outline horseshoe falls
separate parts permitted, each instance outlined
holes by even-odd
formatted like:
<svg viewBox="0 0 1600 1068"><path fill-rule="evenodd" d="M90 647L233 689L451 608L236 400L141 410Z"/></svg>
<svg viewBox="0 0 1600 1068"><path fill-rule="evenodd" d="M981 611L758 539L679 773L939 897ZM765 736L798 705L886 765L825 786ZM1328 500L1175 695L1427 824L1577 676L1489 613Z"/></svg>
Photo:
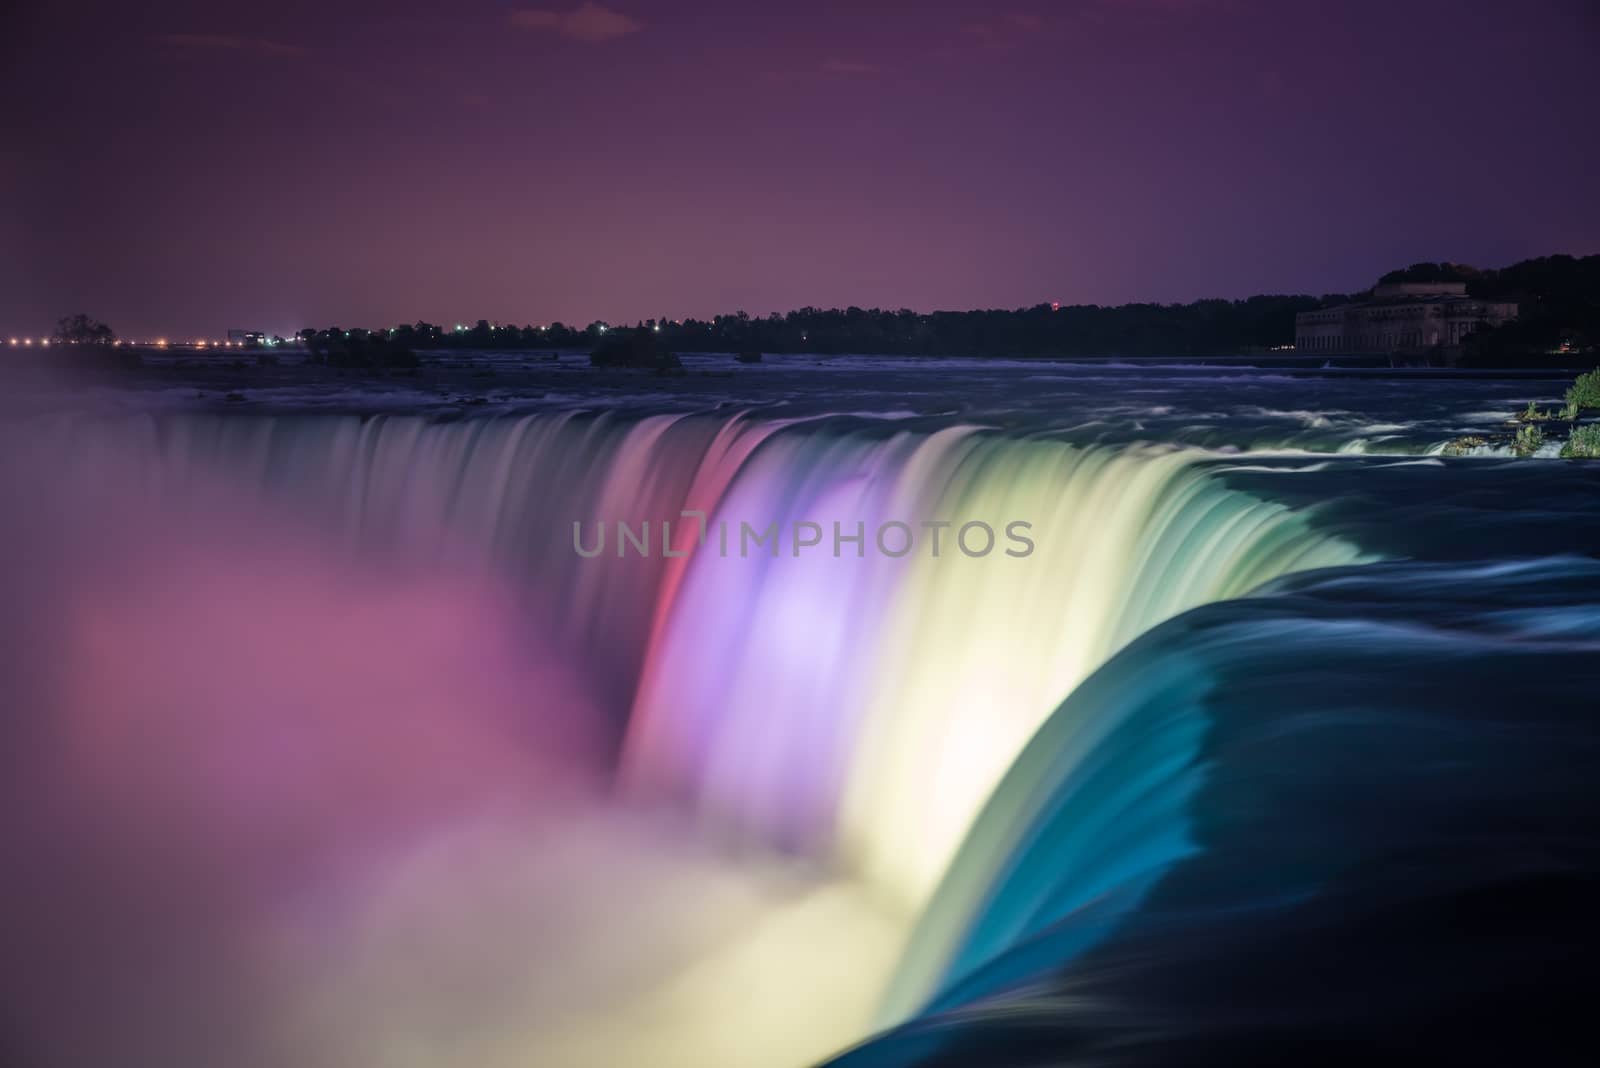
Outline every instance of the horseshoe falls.
<svg viewBox="0 0 1600 1068"><path fill-rule="evenodd" d="M1183 451L1079 449L1053 442L1005 440L957 430L863 441L798 435L772 439L712 515L713 527L775 517L783 528L811 520L831 531L835 516L861 517L871 530L888 521L948 522L947 541L964 522L1024 523L1038 535L1030 555L969 557L953 544L897 558L791 554L733 559L706 553L689 568L634 705L623 766L630 789L685 799L723 828L836 859L903 907L916 910L939 880L977 809L1034 730L1083 677L1132 636L1187 607L1239 594L1284 573L1360 560L1354 545L1310 528L1304 516L1216 483Z"/></svg>
<svg viewBox="0 0 1600 1068"><path fill-rule="evenodd" d="M5 810L2 845L26 863L4 891L6 1042L34 1065L800 1065L1119 1064L1278 1059L1305 1039L1343 1043L1353 1056L1395 1053L1411 1030L1479 1012L1482 1049L1538 1060L1561 1032L1571 992L1535 982L1584 958L1583 897L1598 884L1595 795L1600 736L1590 722L1600 630L1596 482L1579 464L1443 457L1424 439L1385 452L1356 418L1325 442L1264 418L1161 411L1190 433L1110 434L1082 420L728 405L449 412L209 411L196 406L34 413L0 420ZM1484 404L1474 383L1431 409L1441 423Z"/></svg>

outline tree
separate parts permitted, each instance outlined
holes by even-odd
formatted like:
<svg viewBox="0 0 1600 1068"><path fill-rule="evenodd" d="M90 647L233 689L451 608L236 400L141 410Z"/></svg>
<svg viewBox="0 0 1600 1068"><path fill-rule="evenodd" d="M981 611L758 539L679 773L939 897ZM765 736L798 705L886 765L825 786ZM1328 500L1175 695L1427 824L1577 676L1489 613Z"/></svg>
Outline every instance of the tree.
<svg viewBox="0 0 1600 1068"><path fill-rule="evenodd" d="M55 340L62 343L77 344L107 344L116 341L115 332L106 324L80 313L72 316L62 317L58 321L54 336Z"/></svg>

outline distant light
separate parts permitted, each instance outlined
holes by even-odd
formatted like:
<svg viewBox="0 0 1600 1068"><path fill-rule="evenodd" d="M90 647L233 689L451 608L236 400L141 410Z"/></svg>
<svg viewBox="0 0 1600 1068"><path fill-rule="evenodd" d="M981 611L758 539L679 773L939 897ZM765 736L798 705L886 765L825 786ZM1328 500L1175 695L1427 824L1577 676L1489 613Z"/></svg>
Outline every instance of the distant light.
<svg viewBox="0 0 1600 1068"><path fill-rule="evenodd" d="M50 343L48 339L41 339L41 346L47 347Z"/></svg>
<svg viewBox="0 0 1600 1068"><path fill-rule="evenodd" d="M16 346L18 343L18 339L14 337L9 339L10 346Z"/></svg>
<svg viewBox="0 0 1600 1068"><path fill-rule="evenodd" d="M28 338L24 340L24 345L29 346L33 344L33 338Z"/></svg>

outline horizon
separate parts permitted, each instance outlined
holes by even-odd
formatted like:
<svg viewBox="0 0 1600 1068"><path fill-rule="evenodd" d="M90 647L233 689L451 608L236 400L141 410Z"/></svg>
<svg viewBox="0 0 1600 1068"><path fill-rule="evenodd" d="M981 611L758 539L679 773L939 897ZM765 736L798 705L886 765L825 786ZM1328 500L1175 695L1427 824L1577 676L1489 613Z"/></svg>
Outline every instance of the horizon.
<svg viewBox="0 0 1600 1068"><path fill-rule="evenodd" d="M498 329L543 329L558 326L578 332L600 323L605 329L632 330L657 322L679 325L695 322L709 323L747 313L751 321L814 312L826 314L853 311L900 314L908 311L919 317L978 314L1015 314L1054 304L1057 311L1094 308L1161 307L1176 308L1211 302L1242 303L1258 299L1304 299L1325 301L1337 297L1354 298L1371 291L1385 274L1426 264L1493 272L1525 262L1561 258L1584 259L1582 254L1553 252L1491 267L1446 260L1419 262L1379 273L1372 284L1363 287L1320 293L1265 292L1233 297L1200 297L1187 301L1130 300L1116 304L1073 304L1054 302L1009 306L921 309L844 306L827 307L799 306L758 314L739 309L710 316L652 317L636 320L591 320L585 323L555 319L544 322L494 320L478 317L435 321L426 317L404 318L394 321L393 328L427 325L455 331L470 330L481 322ZM138 345L173 344L181 347L198 341L211 346L229 332L257 327L236 326L211 334L177 331L153 331L134 338L118 330L117 341ZM269 329L260 332L294 342L304 329L321 331L337 327L374 332L390 329L390 324L370 324L336 319L326 324L309 324L280 331ZM32 335L0 326L0 344L9 340L9 347L22 347L52 336L49 330ZM62 320L79 311L56 317Z"/></svg>
<svg viewBox="0 0 1600 1068"><path fill-rule="evenodd" d="M1395 266L1431 259L1500 266L1559 249L1578 256L1600 251L1600 209L1586 188L1598 157L1585 113L1587 61L1600 34L1600 15L1576 0L1539 0L1509 17L1492 3L1360 2L1333 12L1253 0L1094 0L996 13L968 0L941 0L909 13L883 2L749 10L725 0L505 4L474 0L445 13L413 1L376 14L360 4L292 2L223 12L194 0L159 0L134 12L97 0L64 14L37 0L4 14L9 96L29 102L0 159L0 187L21 212L1 220L0 321L17 334L45 334L59 316L86 311L130 336L219 336L230 327L282 331L335 322L627 322L837 307L969 310L1245 299L1217 294L1322 294L1351 291ZM1494 72L1486 90L1465 79L1472 69Z"/></svg>

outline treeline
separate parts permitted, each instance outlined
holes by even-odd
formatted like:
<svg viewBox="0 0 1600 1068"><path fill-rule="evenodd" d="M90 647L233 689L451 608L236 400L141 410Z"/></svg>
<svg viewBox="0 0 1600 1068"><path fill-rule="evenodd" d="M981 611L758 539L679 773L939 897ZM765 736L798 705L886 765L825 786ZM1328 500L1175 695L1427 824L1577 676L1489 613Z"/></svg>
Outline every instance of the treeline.
<svg viewBox="0 0 1600 1068"><path fill-rule="evenodd" d="M1296 313L1321 306L1322 300L1307 296L1259 296L1240 301L1208 300L1185 304L1134 304L1112 307L1088 305L920 314L907 310L805 308L785 314L753 319L741 313L712 320L659 324L666 346L687 351L853 353L960 356L1222 355L1292 343Z"/></svg>
<svg viewBox="0 0 1600 1068"><path fill-rule="evenodd" d="M629 327L650 331L670 351L1009 356L1158 355L1222 355L1292 343L1296 313L1350 298L1340 297L1260 296L1238 301L1208 300L1185 304L1134 304L1112 307L1090 305L920 314L909 310L807 308L761 318L742 312L706 320L651 319L632 324L591 323L581 328L557 322L546 326L492 324L484 320L450 329L423 321L382 331L331 329L302 331L300 336L310 347L336 353L345 347L364 348L378 339L398 347L416 349L595 348L610 330Z"/></svg>
<svg viewBox="0 0 1600 1068"><path fill-rule="evenodd" d="M1492 366L1531 361L1571 363L1574 356L1593 354L1600 349L1600 255L1581 257L1559 255L1523 261L1503 269L1477 272L1466 279L1469 295L1483 299L1517 301L1520 314L1517 320L1471 334L1465 343L1464 362L1470 365Z"/></svg>
<svg viewBox="0 0 1600 1068"><path fill-rule="evenodd" d="M1462 362L1468 365L1493 366L1519 362L1567 363L1600 347L1600 254L1583 257L1556 255L1518 262L1506 268L1485 269L1449 262L1415 264L1383 276L1381 283L1419 283L1457 281L1466 283L1468 295L1477 299L1515 302L1520 306L1517 320L1472 333L1465 341Z"/></svg>
<svg viewBox="0 0 1600 1068"><path fill-rule="evenodd" d="M1202 300L1187 304L1039 305L1023 309L920 313L907 310L806 308L762 318L739 312L706 320L651 319L632 324L544 325L461 324L448 327L422 322L380 331L329 329L301 331L300 338L332 363L346 360L384 362L416 349L595 349L609 331L628 327L650 331L665 349L678 352L857 353L956 356L1219 356L1292 345L1297 313L1367 298L1370 290L1349 294L1256 296L1243 300ZM1463 280L1476 298L1518 301L1523 313L1520 321L1472 335L1468 354L1484 360L1501 360L1568 346L1573 352L1591 351L1600 341L1600 257L1549 256L1490 271L1449 263L1417 264L1385 276L1382 282Z"/></svg>

